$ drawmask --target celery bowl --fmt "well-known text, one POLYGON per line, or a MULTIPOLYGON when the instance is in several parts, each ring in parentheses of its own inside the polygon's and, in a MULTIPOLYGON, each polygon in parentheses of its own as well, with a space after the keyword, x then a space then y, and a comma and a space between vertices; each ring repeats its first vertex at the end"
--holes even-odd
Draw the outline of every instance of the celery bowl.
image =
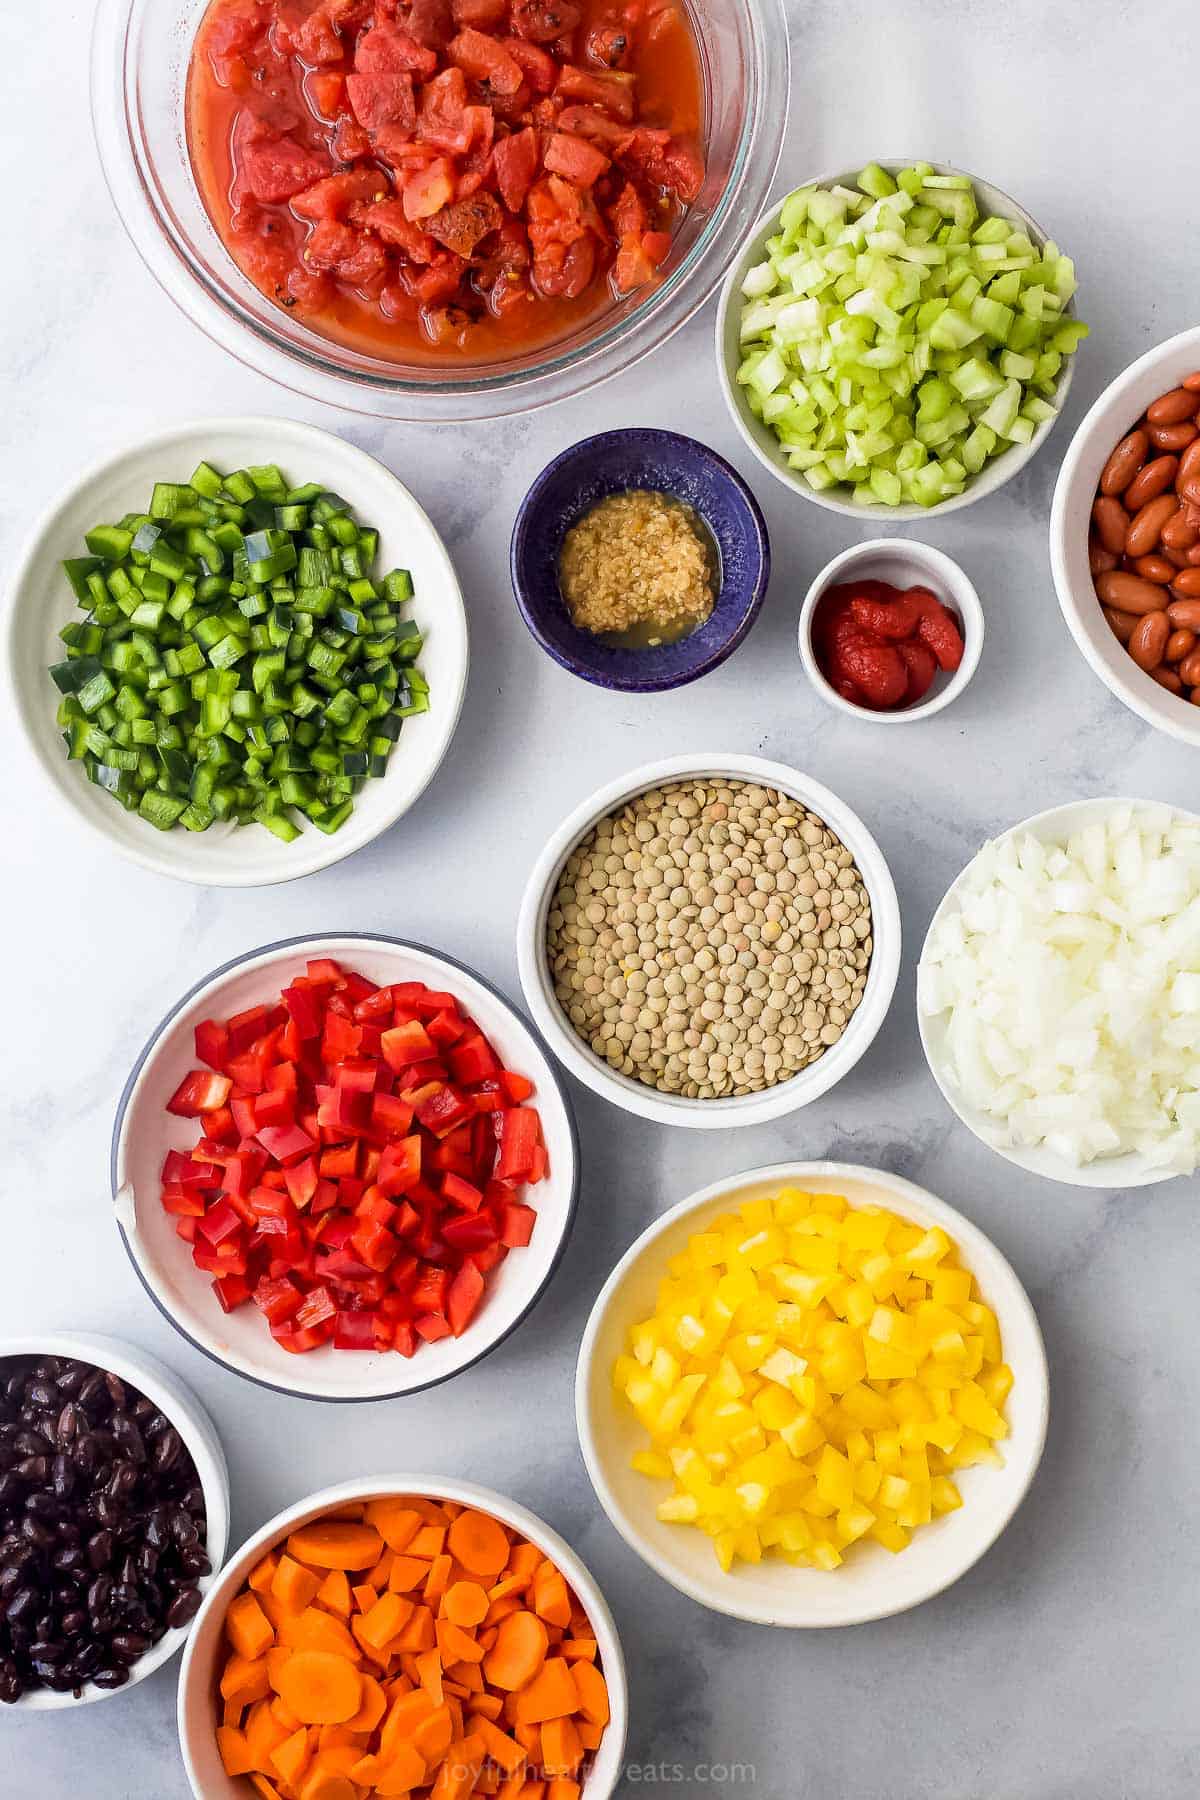
MULTIPOLYGON (((998 490, 1022 468, 1043 445, 1067 397, 1075 360, 1070 353, 1062 355, 1052 392, 1044 398, 1032 394, 1020 417, 1002 420, 987 442, 1002 443, 1015 424, 1017 431, 1002 450, 984 451, 975 467, 960 469, 961 482, 939 482, 940 470, 950 465, 932 458, 926 464, 931 472, 923 498, 915 498, 910 491, 898 496, 894 505, 869 486, 836 479, 824 464, 810 471, 796 464, 808 460, 817 463, 818 452, 783 444, 773 428, 752 409, 746 389, 737 378, 747 350, 742 340, 742 315, 748 297, 745 285, 752 271, 769 258, 769 242, 781 231, 781 220, 789 195, 760 220, 747 237, 730 268, 720 298, 716 327, 718 374, 727 407, 743 439, 759 461, 793 491, 833 512, 870 521, 894 522, 923 517, 930 511, 948 512, 968 505, 998 490)), ((1050 241, 1048 233, 1010 196, 980 178, 943 164, 921 164, 933 170, 936 184, 969 181, 973 185, 980 226, 989 219, 1011 219, 1030 242, 1024 247, 1039 255, 1050 241)), ((960 410, 965 421, 970 407, 977 409, 970 416, 971 427, 982 427, 989 414, 980 403, 981 389, 969 387, 973 374, 990 385, 986 388, 989 403, 993 399, 992 389, 1001 390, 1005 384, 991 369, 977 362, 975 341, 953 347, 962 349, 963 363, 946 378, 952 383, 956 376, 964 385, 960 410)), ((795 187, 825 190, 856 189, 859 170, 807 178, 795 187)), ((828 411, 825 394, 810 400, 807 388, 797 404, 809 406, 814 421, 828 411)), ((1076 322, 1073 299, 1050 298, 1060 321, 1076 322)), ((912 160, 890 160, 870 166, 894 176, 912 166, 912 160)), ((894 334, 909 329, 908 314, 898 300, 903 318, 883 307, 894 334)), ((905 244, 901 262, 933 261, 932 245, 927 256, 919 255, 914 244, 905 244)), ((809 358, 808 345, 799 351, 806 381, 821 368, 809 358)), ((999 347, 1000 339, 979 331, 970 334, 985 351, 999 347)), ((897 371, 878 362, 882 388, 902 392, 890 379, 897 371)), ((860 311, 874 317, 860 292, 847 302, 847 313, 860 311)), ((871 347, 871 361, 888 348, 883 327, 871 347)), ((1034 360, 1013 353, 1013 372, 1034 360)), ((977 428, 970 431, 973 450, 983 441, 977 428)), ((889 254, 886 244, 871 242, 869 250, 889 254)), ((871 427, 853 434, 861 443, 871 436, 871 427)), ((882 486, 900 486, 894 475, 882 478, 882 486)), ((995 392, 997 410, 1005 405, 1005 394, 995 392)), ((925 378, 920 368, 910 386, 925 378)), ((849 318, 842 322, 851 327, 858 322, 849 318)), ((1012 269, 1014 265, 1006 260, 1001 269, 1012 269)), ((1069 272, 1069 264, 1063 258, 1062 267, 1069 272)), ((1016 379, 1007 384, 1015 391, 1016 379)), ((1019 272, 1012 280, 1019 285, 1019 272)), ((989 305, 981 294, 980 304, 989 305)), ((1008 350, 1000 354, 1007 361, 1008 350)))

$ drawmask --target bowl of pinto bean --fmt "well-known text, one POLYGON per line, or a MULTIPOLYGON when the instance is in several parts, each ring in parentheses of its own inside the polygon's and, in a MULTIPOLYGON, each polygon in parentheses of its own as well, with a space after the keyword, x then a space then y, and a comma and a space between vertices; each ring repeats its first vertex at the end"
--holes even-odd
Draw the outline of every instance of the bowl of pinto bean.
POLYGON ((1200 326, 1181 333, 1139 358, 1102 393, 1079 427, 1065 457, 1056 487, 1050 527, 1051 561, 1061 609, 1078 647, 1105 685, 1133 712, 1171 736, 1200 746, 1200 326))

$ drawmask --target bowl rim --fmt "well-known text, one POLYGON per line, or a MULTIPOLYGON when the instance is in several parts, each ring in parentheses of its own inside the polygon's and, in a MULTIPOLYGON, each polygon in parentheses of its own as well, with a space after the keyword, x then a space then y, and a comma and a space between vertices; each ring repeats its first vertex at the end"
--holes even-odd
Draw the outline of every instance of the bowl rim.
POLYGON ((916 539, 893 537, 871 539, 840 551, 826 563, 810 585, 799 615, 798 633, 799 653, 804 670, 821 699, 838 711, 858 721, 882 725, 906 725, 938 714, 962 694, 978 667, 985 634, 985 615, 977 590, 964 568, 944 551, 916 539), (964 653, 958 669, 938 692, 905 709, 879 712, 847 700, 830 685, 817 661, 812 642, 813 621, 819 599, 845 570, 884 555, 909 555, 915 564, 934 574, 947 591, 946 600, 960 613, 964 639, 964 653))
POLYGON ((157 193, 153 198, 128 120, 124 62, 131 0, 99 0, 92 27, 89 60, 89 100, 93 135, 108 193, 128 238, 158 285, 193 324, 242 364, 296 392, 366 415, 421 421, 465 422, 522 412, 583 393, 620 374, 662 345, 702 307, 721 281, 726 265, 725 229, 749 183, 754 195, 769 193, 781 152, 790 95, 790 42, 783 0, 742 0, 757 45, 757 104, 751 118, 761 143, 743 127, 714 209, 678 266, 630 317, 575 344, 568 339, 546 347, 540 362, 515 374, 493 373, 482 363, 466 379, 418 382, 369 371, 338 368, 320 349, 288 342, 248 315, 235 299, 219 290, 165 218, 157 193), (642 339, 622 360, 622 353, 635 333, 642 339), (672 296, 679 316, 663 317, 672 296))
POLYGON ((1157 1186, 1180 1177, 1176 1171, 1148 1168, 1131 1151, 1118 1158, 1097 1158, 1076 1168, 1040 1146, 1025 1149, 995 1144, 982 1134, 950 1084, 932 1042, 932 1016, 923 1011, 920 1004, 921 973, 932 933, 957 905, 963 882, 985 848, 1021 833, 1029 832, 1046 842, 1056 841, 1047 834, 1060 824, 1066 826, 1066 835, 1088 816, 1123 806, 1139 809, 1162 807, 1193 824, 1200 824, 1200 816, 1170 802, 1119 795, 1093 797, 1064 802, 1031 815, 985 839, 971 855, 950 884, 934 912, 925 933, 917 961, 917 1019, 919 1035, 927 1066, 941 1095, 957 1118, 985 1148, 1028 1173, 1080 1188, 1117 1190, 1157 1186))
MULTIPOLYGON (((1102 389, 1075 430, 1062 459, 1053 494, 1049 526, 1050 564, 1060 609, 1073 641, 1096 676, 1121 703, 1145 722, 1174 739, 1194 746, 1200 743, 1200 711, 1188 707, 1150 681, 1126 655, 1129 672, 1111 667, 1092 643, 1084 626, 1084 607, 1100 605, 1090 586, 1085 599, 1077 595, 1068 565, 1068 544, 1072 535, 1071 508, 1080 467, 1093 448, 1095 435, 1110 413, 1162 363, 1190 349, 1200 368, 1200 328, 1199 324, 1180 331, 1140 354, 1102 389)), ((1078 529, 1086 536, 1086 524, 1081 522, 1078 529)))
MULTIPOLYGON (((1055 392, 1053 417, 1039 425, 1028 445, 1011 445, 968 481, 963 491, 928 508, 910 500, 891 508, 880 503, 858 503, 839 497, 845 484, 818 491, 765 450, 752 430, 725 349, 730 312, 741 300, 740 282, 751 254, 760 255, 764 238, 774 233, 785 201, 799 188, 853 185, 866 164, 860 162, 851 169, 807 177, 791 185, 783 196, 763 213, 741 242, 730 261, 721 286, 715 321, 716 361, 719 387, 739 435, 761 464, 792 492, 841 517, 879 524, 911 522, 952 513, 996 493, 1013 478, 1042 447, 1064 409, 1075 371, 1075 356, 1065 356, 1055 392)), ((1016 199, 990 181, 949 163, 919 157, 870 159, 890 174, 926 161, 938 175, 965 175, 972 183, 978 198, 986 202, 987 216, 996 216, 1000 204, 1024 225, 1036 242, 1044 244, 1052 237, 1016 199)), ((1074 296, 1064 309, 1064 316, 1075 316, 1074 296)))
POLYGON ((762 1123, 796 1111, 820 1097, 852 1070, 872 1044, 889 1010, 899 971, 903 927, 894 882, 880 846, 862 818, 826 786, 801 771, 772 760, 733 753, 685 753, 640 765, 605 783, 575 806, 551 833, 535 861, 522 896, 517 919, 517 962, 522 991, 538 1030, 567 1070, 595 1093, 628 1112, 661 1124, 713 1130, 762 1123), (560 1011, 547 970, 544 925, 554 885, 569 853, 596 823, 625 801, 675 778, 711 779, 714 775, 776 788, 821 817, 853 855, 871 900, 873 948, 865 995, 837 1043, 814 1064, 761 1093, 710 1100, 665 1095, 629 1077, 613 1073, 578 1037, 560 1011), (835 1052, 849 1044, 840 1061, 835 1052))
MULTIPOLYGON (((380 932, 307 932, 259 946, 232 958, 210 971, 183 993, 150 1032, 124 1084, 115 1113, 109 1149, 109 1182, 114 1216, 122 1246, 139 1281, 154 1306, 186 1342, 215 1365, 256 1386, 289 1397, 335 1405, 360 1405, 399 1400, 431 1390, 465 1373, 499 1348, 527 1319, 547 1289, 565 1254, 577 1217, 581 1179, 578 1130, 568 1090, 555 1059, 538 1030, 500 989, 468 964, 424 943, 380 932), (348 941, 417 952, 476 982, 508 1013, 517 1027, 531 1038, 544 1057, 562 1113, 571 1150, 571 1168, 564 1220, 559 1239, 544 1275, 510 1323, 446 1373, 385 1392, 330 1394, 281 1383, 241 1367, 196 1338, 154 1289, 131 1240, 122 1207, 129 1189, 119 1180, 127 1115, 134 1091, 172 1023, 199 995, 244 965, 300 949, 348 941)), ((460 1342, 469 1342, 469 1331, 460 1342)))
MULTIPOLYGON (((197 1584, 203 1598, 218 1584, 228 1548, 231 1522, 231 1485, 224 1451, 208 1412, 183 1379, 149 1352, 105 1333, 52 1331, 17 1333, 0 1338, 0 1359, 26 1355, 68 1357, 118 1375, 151 1401, 167 1416, 183 1441, 204 1493, 206 1510, 206 1550, 213 1568, 197 1584)), ((43 1688, 28 1691, 15 1703, 17 1711, 58 1711, 120 1697, 171 1659, 190 1637, 195 1618, 183 1626, 170 1629, 130 1669, 130 1680, 118 1689, 103 1689, 86 1682, 80 1697, 43 1688)))
POLYGON ((200 886, 239 888, 277 886, 336 865, 377 839, 410 810, 433 780, 451 745, 464 705, 470 662, 469 626, 461 585, 442 536, 417 498, 383 461, 325 427, 272 415, 241 414, 190 419, 131 438, 89 462, 44 508, 25 537, 0 592, 9 714, 17 717, 25 753, 37 769, 42 788, 52 794, 60 815, 72 818, 123 859, 161 875, 200 886), (167 848, 172 836, 146 825, 146 841, 124 842, 73 798, 73 788, 56 781, 34 736, 29 719, 37 698, 26 693, 18 674, 17 633, 26 608, 25 591, 42 560, 54 561, 47 546, 56 535, 65 535, 67 518, 90 486, 130 459, 173 452, 192 441, 200 448, 218 434, 284 436, 318 460, 331 443, 339 456, 393 485, 401 502, 414 510, 417 525, 427 531, 430 550, 446 588, 438 608, 438 618, 451 617, 461 638, 461 654, 455 658, 454 687, 445 691, 439 729, 418 786, 384 807, 378 823, 358 842, 308 829, 296 843, 278 849, 302 852, 279 864, 278 872, 265 872, 276 852, 262 845, 255 861, 247 844, 247 869, 192 874, 181 868, 167 848))
MULTIPOLYGON (((585 437, 557 454, 533 481, 518 508, 509 544, 509 577, 523 621, 536 642, 561 668, 593 685, 612 692, 655 693, 681 688, 707 675, 727 660, 745 639, 760 613, 771 575, 771 548, 765 517, 748 483, 725 457, 695 437, 662 427, 618 427, 585 437), (726 485, 755 539, 757 566, 749 596, 741 615, 729 633, 700 666, 687 672, 616 676, 587 661, 584 655, 572 659, 542 628, 539 609, 532 600, 524 576, 529 537, 553 480, 590 455, 608 463, 630 444, 649 440, 662 444, 670 456, 694 456, 708 464, 726 485)), ((579 632, 581 653, 590 650, 584 634, 579 632)))
MULTIPOLYGON (((518 1530, 545 1550, 568 1580, 593 1624, 609 1689, 611 1716, 601 1748, 605 1758, 601 1782, 594 1781, 600 1753, 583 1786, 584 1800, 608 1800, 620 1781, 627 1738, 629 1705, 628 1676, 620 1636, 603 1590, 581 1555, 546 1521, 522 1504, 484 1485, 452 1476, 403 1472, 359 1477, 323 1488, 278 1511, 242 1543, 221 1569, 192 1625, 194 1629, 207 1614, 228 1602, 247 1569, 297 1525, 345 1503, 371 1498, 409 1496, 448 1500, 483 1511, 518 1530)), ((206 1800, 191 1753, 193 1735, 188 1715, 199 1677, 193 1639, 189 1642, 179 1674, 176 1709, 179 1744, 187 1776, 196 1800, 206 1800)), ((215 1730, 216 1719, 210 1696, 202 1698, 215 1730)))
POLYGON ((604 1513, 625 1542, 656 1574, 707 1610, 782 1629, 832 1629, 874 1621, 907 1611, 946 1590, 980 1560, 1008 1526, 1033 1483, 1044 1449, 1049 1423, 1049 1372, 1042 1332, 1029 1295, 1011 1263, 987 1233, 956 1208, 907 1178, 867 1165, 820 1159, 813 1161, 785 1161, 732 1173, 696 1190, 652 1221, 623 1253, 594 1302, 583 1333, 576 1366, 575 1403, 577 1431, 585 1465, 604 1513), (1021 1314, 1035 1353, 1034 1369, 1021 1383, 1027 1389, 1037 1381, 1037 1415, 1030 1464, 1008 1504, 971 1554, 923 1592, 900 1606, 872 1603, 849 1609, 844 1618, 798 1621, 781 1618, 769 1603, 735 1605, 736 1581, 732 1585, 729 1605, 721 1606, 690 1577, 658 1554, 639 1532, 609 1485, 592 1420, 589 1392, 599 1334, 629 1272, 676 1224, 727 1196, 733 1207, 738 1190, 751 1185, 815 1180, 852 1181, 881 1189, 880 1203, 903 1214, 907 1203, 932 1215, 954 1239, 968 1268, 977 1266, 979 1249, 997 1262, 1001 1278, 1010 1285, 1006 1300, 1021 1314))

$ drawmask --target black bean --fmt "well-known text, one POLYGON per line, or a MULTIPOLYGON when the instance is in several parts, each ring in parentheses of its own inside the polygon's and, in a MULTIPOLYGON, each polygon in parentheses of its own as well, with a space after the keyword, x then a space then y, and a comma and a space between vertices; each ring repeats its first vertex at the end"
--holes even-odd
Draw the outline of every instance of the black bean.
POLYGON ((45 1457, 51 1453, 53 1445, 39 1432, 26 1429, 17 1434, 14 1440, 14 1447, 22 1457, 45 1457))
POLYGON ((54 1407, 59 1399, 55 1382, 50 1378, 37 1378, 27 1386, 25 1394, 26 1402, 43 1409, 54 1407))
POLYGON ((105 1689, 114 1689, 125 1685, 129 1679, 129 1669, 117 1664, 98 1669, 91 1679, 95 1685, 105 1689))
POLYGON ((115 1633, 110 1640, 109 1646, 111 1654, 120 1662, 129 1665, 138 1660, 150 1646, 150 1641, 147 1635, 134 1631, 115 1633))
POLYGON ((173 1629, 181 1628, 192 1620, 200 1608, 202 1597, 195 1587, 181 1591, 172 1602, 166 1614, 166 1624, 173 1629))
POLYGON ((13 1704, 20 1699, 23 1689, 23 1684, 14 1663, 6 1662, 0 1668, 0 1703, 13 1704))
POLYGON ((15 1465, 14 1473, 27 1483, 43 1483, 47 1477, 49 1465, 46 1455, 29 1455, 15 1465))
POLYGON ((23 1586, 9 1601, 5 1609, 5 1617, 10 1625, 25 1620, 32 1620, 39 1605, 40 1597, 37 1589, 32 1586, 23 1586))

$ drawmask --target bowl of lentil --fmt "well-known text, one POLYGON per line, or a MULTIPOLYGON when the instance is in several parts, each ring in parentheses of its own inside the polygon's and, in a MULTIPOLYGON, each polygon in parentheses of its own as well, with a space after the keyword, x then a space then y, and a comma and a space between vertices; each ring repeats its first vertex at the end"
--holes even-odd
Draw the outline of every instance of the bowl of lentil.
POLYGON ((750 489, 730 464, 706 446, 681 434, 655 429, 621 429, 584 439, 551 462, 531 487, 517 514, 510 552, 511 581, 522 617, 535 639, 562 668, 596 685, 622 691, 655 692, 686 685, 718 667, 743 641, 761 607, 771 568, 766 522, 750 489))
POLYGON ((518 918, 518 960, 523 992, 538 1028, 567 1069, 592 1090, 626 1110, 661 1123, 708 1129, 759 1123, 798 1109, 823 1095, 859 1061, 883 1022, 898 976, 901 930, 895 890, 885 859, 865 824, 827 788, 786 765, 742 755, 684 755, 649 764, 608 783, 576 808, 552 835, 533 868, 518 918))

